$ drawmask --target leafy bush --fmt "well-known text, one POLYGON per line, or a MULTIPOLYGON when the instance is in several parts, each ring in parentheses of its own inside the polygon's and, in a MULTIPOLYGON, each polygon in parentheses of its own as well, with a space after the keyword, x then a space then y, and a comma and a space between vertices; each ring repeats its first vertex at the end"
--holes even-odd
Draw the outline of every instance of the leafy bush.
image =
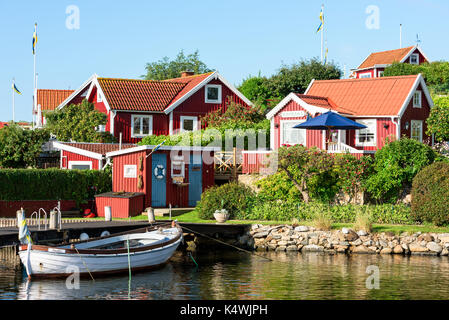
POLYGON ((373 161, 372 157, 368 156, 363 156, 359 159, 354 156, 350 154, 336 154, 335 159, 335 164, 339 179, 338 183, 339 189, 349 195, 351 199, 357 196, 358 193, 366 190, 366 181, 372 173, 373 167, 372 165, 373 161))
POLYGON ((42 129, 31 130, 23 129, 17 125, 11 123, 0 130, 0 166, 4 168, 20 168, 35 167, 37 163, 37 159, 42 151, 42 145, 48 141, 50 137, 48 130, 42 129))
POLYGON ((412 194, 412 218, 418 221, 432 223, 436 225, 444 225, 449 223, 449 213, 448 209, 449 197, 449 164, 444 162, 435 162, 435 163, 426 167, 420 172, 416 176, 413 181, 412 194))
POLYGON ((356 222, 357 214, 361 211, 372 223, 387 224, 410 224, 414 223, 410 216, 410 207, 403 204, 393 205, 389 204, 379 205, 365 205, 361 206, 348 204, 349 205, 332 205, 324 204, 319 202, 301 203, 290 201, 262 201, 258 198, 253 205, 243 218, 249 220, 287 221, 297 220, 302 221, 312 221, 321 213, 329 213, 329 217, 333 222, 340 223, 352 223, 356 222))
POLYGON ((112 191, 112 182, 111 173, 95 170, 71 170, 49 169, 5 169, 0 171, 0 200, 75 200, 79 204, 89 199, 93 199, 95 194, 112 191))
POLYGON ((376 152, 374 163, 374 173, 367 181, 367 190, 373 198, 379 201, 394 202, 398 199, 399 192, 406 186, 411 186, 414 177, 422 168, 434 162, 436 155, 432 148, 422 143, 412 139, 404 138, 400 140, 389 142, 381 149, 376 152))
POLYGON ((208 189, 202 194, 201 199, 198 203, 196 208, 201 219, 214 219, 214 213, 216 210, 225 209, 229 212, 231 218, 237 218, 241 219, 249 208, 254 200, 255 194, 253 190, 242 183, 232 182, 219 186, 214 186, 208 189))
POLYGON ((288 177, 285 172, 279 172, 268 176, 258 181, 256 185, 259 189, 258 194, 258 198, 264 201, 274 201, 278 200, 287 201, 300 202, 302 199, 301 193, 299 191, 288 177))

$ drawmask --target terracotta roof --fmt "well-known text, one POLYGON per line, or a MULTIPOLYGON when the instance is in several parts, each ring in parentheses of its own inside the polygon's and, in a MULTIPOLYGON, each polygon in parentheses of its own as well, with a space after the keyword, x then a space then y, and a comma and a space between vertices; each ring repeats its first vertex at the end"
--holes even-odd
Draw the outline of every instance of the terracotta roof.
POLYGON ((395 62, 400 62, 415 46, 411 46, 409 47, 399 49, 380 52, 373 53, 368 56, 365 60, 358 68, 359 69, 369 68, 381 64, 387 64, 389 65, 395 62))
POLYGON ((377 78, 355 79, 327 80, 318 80, 313 82, 307 93, 309 95, 321 96, 329 98, 335 104, 337 112, 361 116, 375 115, 394 116, 398 115, 402 106, 410 93, 419 75, 411 75, 409 76, 385 77, 377 78))
MULTIPOLYGON (((72 147, 104 155, 109 152, 117 151, 120 150, 120 144, 116 143, 74 143, 62 142, 62 144, 72 147)), ((135 144, 122 144, 121 148, 124 149, 132 148, 138 146, 135 144)))
POLYGON ((153 111, 162 112, 179 99, 186 94, 202 81, 208 77, 211 73, 205 74, 197 75, 180 78, 170 79, 162 81, 148 80, 119 79, 107 78, 98 78, 98 81, 112 110, 119 110, 153 111))
POLYGON ((68 97, 75 91, 73 90, 64 90, 44 89, 37 89, 37 104, 41 106, 41 111, 50 111, 54 110, 68 97))

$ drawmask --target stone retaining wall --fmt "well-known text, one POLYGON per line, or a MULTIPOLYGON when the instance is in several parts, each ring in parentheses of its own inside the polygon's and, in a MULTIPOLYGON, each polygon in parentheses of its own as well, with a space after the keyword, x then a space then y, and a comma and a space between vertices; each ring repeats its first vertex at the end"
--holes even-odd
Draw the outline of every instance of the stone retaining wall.
POLYGON ((404 233, 397 235, 390 233, 369 234, 363 231, 356 232, 347 228, 335 231, 319 231, 312 227, 303 226, 293 227, 288 225, 272 226, 253 225, 247 233, 239 238, 239 244, 246 245, 258 251, 279 251, 302 252, 323 252, 331 254, 363 253, 366 254, 414 254, 418 255, 449 256, 449 234, 425 233, 418 232, 414 234, 404 233))

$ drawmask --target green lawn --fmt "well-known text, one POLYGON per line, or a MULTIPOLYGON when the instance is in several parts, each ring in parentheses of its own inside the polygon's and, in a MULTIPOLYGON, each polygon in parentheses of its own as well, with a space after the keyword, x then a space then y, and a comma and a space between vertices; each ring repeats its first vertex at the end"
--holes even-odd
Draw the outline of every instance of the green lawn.
MULTIPOLYGON (((390 232, 397 234, 404 232, 414 233, 418 232, 427 233, 425 232, 442 233, 449 233, 449 227, 438 227, 431 225, 401 225, 379 224, 373 224, 373 233, 390 232)), ((198 212, 192 211, 178 216, 172 217, 173 220, 177 220, 180 222, 203 223, 216 223, 216 220, 206 220, 198 218, 198 212)), ((230 220, 226 223, 235 224, 256 224, 267 225, 292 224, 292 221, 266 221, 244 220, 230 220)), ((332 223, 332 229, 340 229, 344 227, 352 228, 353 224, 349 223, 332 223)), ((134 221, 138 220, 147 221, 147 215, 139 215, 141 216, 132 217, 131 220, 134 221)), ((313 222, 309 221, 301 221, 300 225, 312 226, 313 222)), ((156 217, 156 220, 167 220, 170 218, 166 217, 156 217)), ((105 218, 92 218, 95 220, 102 220, 105 218)), ((116 220, 130 220, 125 218, 126 219, 113 219, 116 220)))

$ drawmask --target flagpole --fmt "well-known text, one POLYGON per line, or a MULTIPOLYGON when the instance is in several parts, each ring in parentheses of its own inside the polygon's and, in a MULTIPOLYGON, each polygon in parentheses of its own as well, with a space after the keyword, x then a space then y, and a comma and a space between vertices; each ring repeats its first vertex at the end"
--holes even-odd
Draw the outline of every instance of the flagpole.
MULTIPOLYGON (((37 99, 36 88, 37 84, 36 73, 36 63, 37 35, 37 23, 35 23, 35 36, 36 36, 34 49, 33 50, 34 65, 33 76, 33 111, 32 113, 34 118, 36 117, 34 115, 37 110, 36 105, 37 107, 37 99)), ((33 128, 34 128, 37 122, 35 118, 33 122, 33 128)))
POLYGON ((13 107, 13 114, 12 118, 14 124, 15 121, 15 94, 14 90, 15 80, 13 77, 12 93, 13 107))
POLYGON ((325 21, 324 8, 324 4, 322 4, 322 18, 323 16, 321 35, 321 63, 323 63, 324 53, 324 34, 325 26, 324 19, 325 21))

